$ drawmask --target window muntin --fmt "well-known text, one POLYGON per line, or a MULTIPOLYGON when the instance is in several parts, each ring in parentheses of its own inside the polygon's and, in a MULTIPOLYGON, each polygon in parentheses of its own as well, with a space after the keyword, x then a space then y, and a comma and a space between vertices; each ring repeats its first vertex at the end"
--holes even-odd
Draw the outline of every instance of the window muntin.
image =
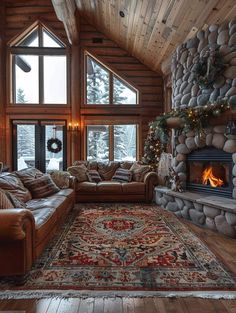
POLYGON ((65 47, 60 40, 41 25, 39 25, 31 31, 18 43, 11 47, 13 68, 12 83, 12 89, 13 95, 12 99, 13 103, 42 104, 67 104, 67 57, 65 51, 65 47))
POLYGON ((115 160, 116 161, 135 161, 137 158, 137 124, 126 124, 124 125, 87 125, 87 160, 92 161, 92 160, 101 161, 115 160))
POLYGON ((86 71, 87 69, 86 78, 86 104, 91 105, 95 104, 106 105, 110 105, 114 104, 121 105, 136 105, 138 100, 137 91, 127 83, 121 79, 116 76, 113 72, 108 70, 101 64, 88 55, 86 55, 86 71))

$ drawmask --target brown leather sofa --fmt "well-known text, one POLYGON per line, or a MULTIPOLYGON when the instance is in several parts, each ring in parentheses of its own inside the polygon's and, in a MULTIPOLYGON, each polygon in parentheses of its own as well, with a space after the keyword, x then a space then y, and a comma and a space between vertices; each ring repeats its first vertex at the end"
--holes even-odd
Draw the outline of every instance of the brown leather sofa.
MULTIPOLYGON (((141 181, 134 181, 123 183, 111 180, 112 175, 116 171, 109 171, 110 175, 103 175, 106 170, 106 165, 100 163, 92 162, 92 168, 96 168, 101 175, 104 180, 98 183, 86 181, 82 182, 76 182, 75 185, 76 198, 76 202, 134 202, 138 201, 143 202, 151 202, 153 199, 153 194, 154 188, 158 182, 158 176, 156 172, 149 172, 144 175, 144 179, 141 181)), ((73 164, 76 165, 80 164, 84 161, 77 161, 73 164)), ((84 162, 88 168, 91 164, 84 162)), ((130 163, 129 170, 131 167, 133 162, 128 162, 130 163)), ((113 162, 117 164, 119 162, 113 162)), ((119 166, 121 165, 117 165, 116 168, 119 166)), ((108 167, 112 165, 108 165, 108 167)))
POLYGON ((26 209, 19 208, 9 209, 4 209, 0 210, 0 276, 6 276, 15 275, 14 280, 19 276, 21 283, 23 277, 31 269, 32 265, 38 256, 41 254, 49 240, 52 238, 56 231, 65 220, 65 218, 69 211, 73 208, 75 200, 73 188, 67 188, 45 198, 37 199, 32 199, 26 202, 26 209))

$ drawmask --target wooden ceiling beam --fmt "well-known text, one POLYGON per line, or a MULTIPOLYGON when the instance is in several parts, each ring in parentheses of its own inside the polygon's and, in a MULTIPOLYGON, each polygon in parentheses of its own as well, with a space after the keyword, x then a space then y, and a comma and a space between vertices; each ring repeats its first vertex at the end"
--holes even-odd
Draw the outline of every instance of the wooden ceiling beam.
POLYGON ((70 44, 77 44, 79 39, 79 35, 77 23, 77 19, 75 15, 76 7, 75 1, 73 0, 51 0, 56 14, 58 19, 64 24, 64 27, 70 44))

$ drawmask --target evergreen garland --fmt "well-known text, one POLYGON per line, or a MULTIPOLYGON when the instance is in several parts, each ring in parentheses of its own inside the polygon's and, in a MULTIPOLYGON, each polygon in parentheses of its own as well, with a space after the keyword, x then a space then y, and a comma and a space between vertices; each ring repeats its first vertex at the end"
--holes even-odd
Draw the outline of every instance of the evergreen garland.
POLYGON ((212 103, 209 103, 205 106, 189 108, 174 110, 174 109, 169 112, 157 117, 155 121, 151 122, 149 125, 149 131, 146 139, 144 145, 144 151, 143 162, 150 165, 154 170, 157 168, 159 159, 161 153, 165 151, 170 139, 169 131, 168 127, 167 122, 170 117, 176 117, 180 118, 181 122, 177 129, 185 133, 191 130, 197 131, 200 135, 204 131, 204 127, 209 126, 209 117, 216 117, 220 116, 223 112, 227 111, 230 107, 227 99, 220 99, 212 103))

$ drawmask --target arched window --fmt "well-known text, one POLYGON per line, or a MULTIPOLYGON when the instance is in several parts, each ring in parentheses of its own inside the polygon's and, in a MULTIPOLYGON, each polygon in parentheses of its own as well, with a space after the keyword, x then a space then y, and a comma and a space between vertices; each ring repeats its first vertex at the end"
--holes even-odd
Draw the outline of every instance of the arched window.
POLYGON ((68 104, 67 89, 67 57, 65 44, 50 31, 41 23, 36 24, 10 44, 11 63, 12 62, 11 103, 16 104, 37 104, 41 105, 48 104, 68 104))

